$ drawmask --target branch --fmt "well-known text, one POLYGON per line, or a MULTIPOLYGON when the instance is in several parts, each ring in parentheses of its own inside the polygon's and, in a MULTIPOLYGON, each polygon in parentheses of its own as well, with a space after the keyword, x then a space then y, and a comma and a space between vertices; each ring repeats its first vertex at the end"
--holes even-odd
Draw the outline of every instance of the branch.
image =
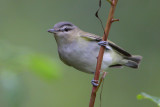
MULTIPOLYGON (((115 9, 117 4, 118 0, 107 0, 111 5, 110 11, 109 14, 106 25, 105 29, 105 33, 103 37, 103 41, 107 41, 107 40, 111 26, 112 22, 118 21, 118 19, 115 19, 113 18, 115 9)), ((104 46, 101 46, 97 60, 96 72, 95 73, 94 80, 99 80, 99 78, 101 67, 102 62, 103 58, 103 56, 105 48, 104 46)), ((97 88, 98 88, 97 86, 93 86, 90 100, 89 107, 94 107, 95 100, 96 96, 97 88)))

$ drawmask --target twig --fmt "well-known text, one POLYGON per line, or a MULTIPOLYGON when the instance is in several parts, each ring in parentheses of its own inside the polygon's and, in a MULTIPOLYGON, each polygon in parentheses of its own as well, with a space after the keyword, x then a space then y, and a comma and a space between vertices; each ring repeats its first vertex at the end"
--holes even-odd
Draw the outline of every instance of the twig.
MULTIPOLYGON (((102 94, 104 82, 104 79, 107 73, 108 72, 103 72, 103 74, 100 80, 101 84, 102 83, 100 95, 100 107, 102 107, 102 94)), ((97 87, 97 89, 98 89, 98 88, 97 87)))
MULTIPOLYGON (((111 26, 112 22, 117 21, 119 20, 114 20, 114 16, 113 18, 114 14, 114 13, 116 6, 116 5, 118 1, 119 0, 107 0, 110 2, 111 6, 109 14, 106 25, 105 29, 105 33, 103 37, 103 41, 107 41, 107 40, 111 26)), ((96 72, 95 73, 94 80, 99 80, 99 78, 101 67, 102 62, 103 58, 103 56, 105 48, 104 46, 101 46, 97 60, 96 72)), ((95 99, 96 98, 97 86, 93 86, 90 100, 89 107, 94 107, 95 99)))

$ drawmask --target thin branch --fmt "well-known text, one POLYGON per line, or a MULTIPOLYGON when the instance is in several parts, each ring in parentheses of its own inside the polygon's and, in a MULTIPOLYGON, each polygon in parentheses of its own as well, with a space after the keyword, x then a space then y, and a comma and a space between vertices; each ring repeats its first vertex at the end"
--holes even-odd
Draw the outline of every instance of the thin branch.
MULTIPOLYGON (((103 37, 103 41, 107 41, 107 40, 111 26, 112 22, 114 22, 114 18, 113 18, 115 10, 118 0, 108 0, 111 5, 110 11, 109 14, 106 25, 105 29, 105 33, 103 37)), ((101 67, 102 62, 103 58, 103 56, 105 48, 104 46, 101 46, 98 57, 97 62, 96 70, 94 78, 94 80, 99 80, 99 78, 101 67)), ((93 86, 90 100, 89 107, 94 107, 95 99, 96 98, 97 86, 93 86)))
POLYGON ((111 22, 119 21, 119 19, 112 19, 111 22))

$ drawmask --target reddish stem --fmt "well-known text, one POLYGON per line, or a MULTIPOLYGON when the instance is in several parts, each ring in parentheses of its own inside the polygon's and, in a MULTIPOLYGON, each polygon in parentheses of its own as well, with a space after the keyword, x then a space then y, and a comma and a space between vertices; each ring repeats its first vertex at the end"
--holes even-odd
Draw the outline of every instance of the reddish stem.
MULTIPOLYGON (((103 41, 107 41, 107 40, 111 26, 112 22, 114 22, 113 19, 114 21, 113 15, 114 17, 114 13, 116 6, 116 5, 118 1, 119 0, 111 0, 111 6, 109 14, 106 25, 105 29, 105 33, 103 37, 103 41)), ((103 56, 105 48, 106 47, 101 46, 97 60, 96 72, 95 73, 94 80, 99 80, 99 78, 101 67, 103 56)), ((95 99, 96 98, 97 86, 93 86, 90 100, 89 107, 94 107, 95 99)))

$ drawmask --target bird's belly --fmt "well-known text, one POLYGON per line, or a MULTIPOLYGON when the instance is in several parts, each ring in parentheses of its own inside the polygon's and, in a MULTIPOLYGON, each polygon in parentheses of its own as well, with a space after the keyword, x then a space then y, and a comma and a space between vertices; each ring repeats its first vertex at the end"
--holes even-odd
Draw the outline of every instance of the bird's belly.
MULTIPOLYGON (((92 49, 92 47, 86 48, 81 48, 77 49, 76 47, 72 48, 73 49, 69 48, 67 50, 67 47, 64 51, 64 48, 62 52, 62 50, 59 50, 59 54, 61 59, 64 63, 73 67, 81 71, 88 73, 94 73, 96 68, 97 61, 97 57, 99 52, 99 46, 95 47, 95 45, 92 49)), ((110 52, 108 52, 104 54, 102 65, 102 70, 106 69, 112 62, 112 58, 110 54, 110 52)))

